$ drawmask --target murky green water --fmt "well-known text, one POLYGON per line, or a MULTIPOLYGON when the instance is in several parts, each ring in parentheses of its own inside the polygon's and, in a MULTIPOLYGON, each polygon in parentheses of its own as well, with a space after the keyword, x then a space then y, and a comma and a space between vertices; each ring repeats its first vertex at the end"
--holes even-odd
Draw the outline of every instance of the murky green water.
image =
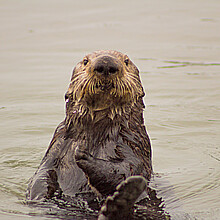
POLYGON ((0 219, 26 219, 32 216, 43 219, 44 210, 24 205, 25 195, 28 179, 33 175, 45 152, 52 136, 55 128, 64 117, 64 102, 63 97, 68 85, 73 66, 87 53, 99 49, 114 49, 128 54, 140 69, 142 81, 146 92, 145 103, 147 107, 145 113, 145 123, 152 141, 153 149, 153 164, 156 175, 152 180, 152 184, 164 199, 166 204, 166 210, 171 213, 174 219, 220 219, 220 133, 220 15, 220 4, 218 0, 205 1, 201 0, 189 1, 160 0, 152 1, 94 1, 46 0, 30 1, 26 0, 14 1, 1 0, 0 5, 0 104, 1 125, 0 130, 0 219))

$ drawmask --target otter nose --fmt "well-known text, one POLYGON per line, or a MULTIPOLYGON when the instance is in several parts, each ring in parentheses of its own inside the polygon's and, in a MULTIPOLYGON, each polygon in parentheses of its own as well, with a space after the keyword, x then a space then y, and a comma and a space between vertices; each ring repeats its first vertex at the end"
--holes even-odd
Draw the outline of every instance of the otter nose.
POLYGON ((106 76, 114 74, 119 71, 119 69, 118 65, 114 60, 113 58, 109 57, 103 57, 99 59, 98 60, 95 64, 94 67, 94 71, 101 75, 105 75, 106 76))

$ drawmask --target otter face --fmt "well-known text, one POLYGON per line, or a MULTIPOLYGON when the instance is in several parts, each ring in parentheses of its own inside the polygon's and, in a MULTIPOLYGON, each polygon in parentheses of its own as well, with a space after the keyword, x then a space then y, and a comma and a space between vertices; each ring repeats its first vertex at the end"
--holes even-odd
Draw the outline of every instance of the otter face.
POLYGON ((139 97, 144 95, 143 89, 140 80, 139 76, 139 72, 137 68, 128 57, 128 56, 116 51, 107 50, 105 51, 97 51, 93 53, 89 54, 80 62, 77 65, 74 69, 68 91, 65 96, 70 100, 70 96, 74 103, 80 103, 94 111, 102 110, 114 106, 122 106, 129 103, 134 102, 139 97))

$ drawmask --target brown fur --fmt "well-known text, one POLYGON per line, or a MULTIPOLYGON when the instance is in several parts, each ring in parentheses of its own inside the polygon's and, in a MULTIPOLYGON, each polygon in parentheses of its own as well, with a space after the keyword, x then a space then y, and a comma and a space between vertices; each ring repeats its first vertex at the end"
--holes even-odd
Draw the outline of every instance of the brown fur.
POLYGON ((143 114, 144 105, 143 102, 144 91, 139 76, 139 72, 137 68, 127 56, 119 52, 108 50, 106 51, 99 51, 89 54, 80 62, 74 68, 69 88, 65 96, 66 102, 66 118, 57 128, 47 151, 38 169, 29 184, 28 191, 28 199, 41 199, 45 197, 51 197, 56 190, 60 190, 67 195, 71 195, 88 190, 90 186, 100 195, 105 196, 113 193, 117 185, 123 180, 132 175, 141 175, 149 180, 152 170, 150 141, 144 125, 143 114))

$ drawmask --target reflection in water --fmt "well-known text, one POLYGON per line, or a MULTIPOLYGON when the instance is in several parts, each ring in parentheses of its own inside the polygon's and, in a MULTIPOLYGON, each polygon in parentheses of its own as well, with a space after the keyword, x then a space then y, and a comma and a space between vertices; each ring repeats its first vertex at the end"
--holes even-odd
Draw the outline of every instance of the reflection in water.
MULTIPOLYGON (((42 210, 41 216, 44 215, 44 216, 53 217, 61 219, 70 219, 74 218, 81 219, 97 219, 99 215, 99 211, 105 202, 105 199, 100 199, 91 191, 88 192, 78 193, 74 196, 66 196, 57 192, 51 199, 47 199, 43 202, 39 202, 28 201, 27 203, 30 207, 34 207, 42 210)), ((164 202, 162 198, 158 198, 156 190, 152 189, 153 188, 148 187, 146 193, 147 191, 147 197, 143 198, 133 206, 133 215, 128 219, 143 219, 148 220, 152 219, 157 220, 166 220, 170 219, 169 214, 164 211, 164 202)), ((117 219, 117 216, 114 218, 117 219)))
POLYGON ((167 65, 159 67, 157 68, 174 68, 179 67, 194 66, 220 66, 220 63, 205 63, 191 62, 175 61, 164 61, 164 63, 167 63, 171 65, 167 65))

